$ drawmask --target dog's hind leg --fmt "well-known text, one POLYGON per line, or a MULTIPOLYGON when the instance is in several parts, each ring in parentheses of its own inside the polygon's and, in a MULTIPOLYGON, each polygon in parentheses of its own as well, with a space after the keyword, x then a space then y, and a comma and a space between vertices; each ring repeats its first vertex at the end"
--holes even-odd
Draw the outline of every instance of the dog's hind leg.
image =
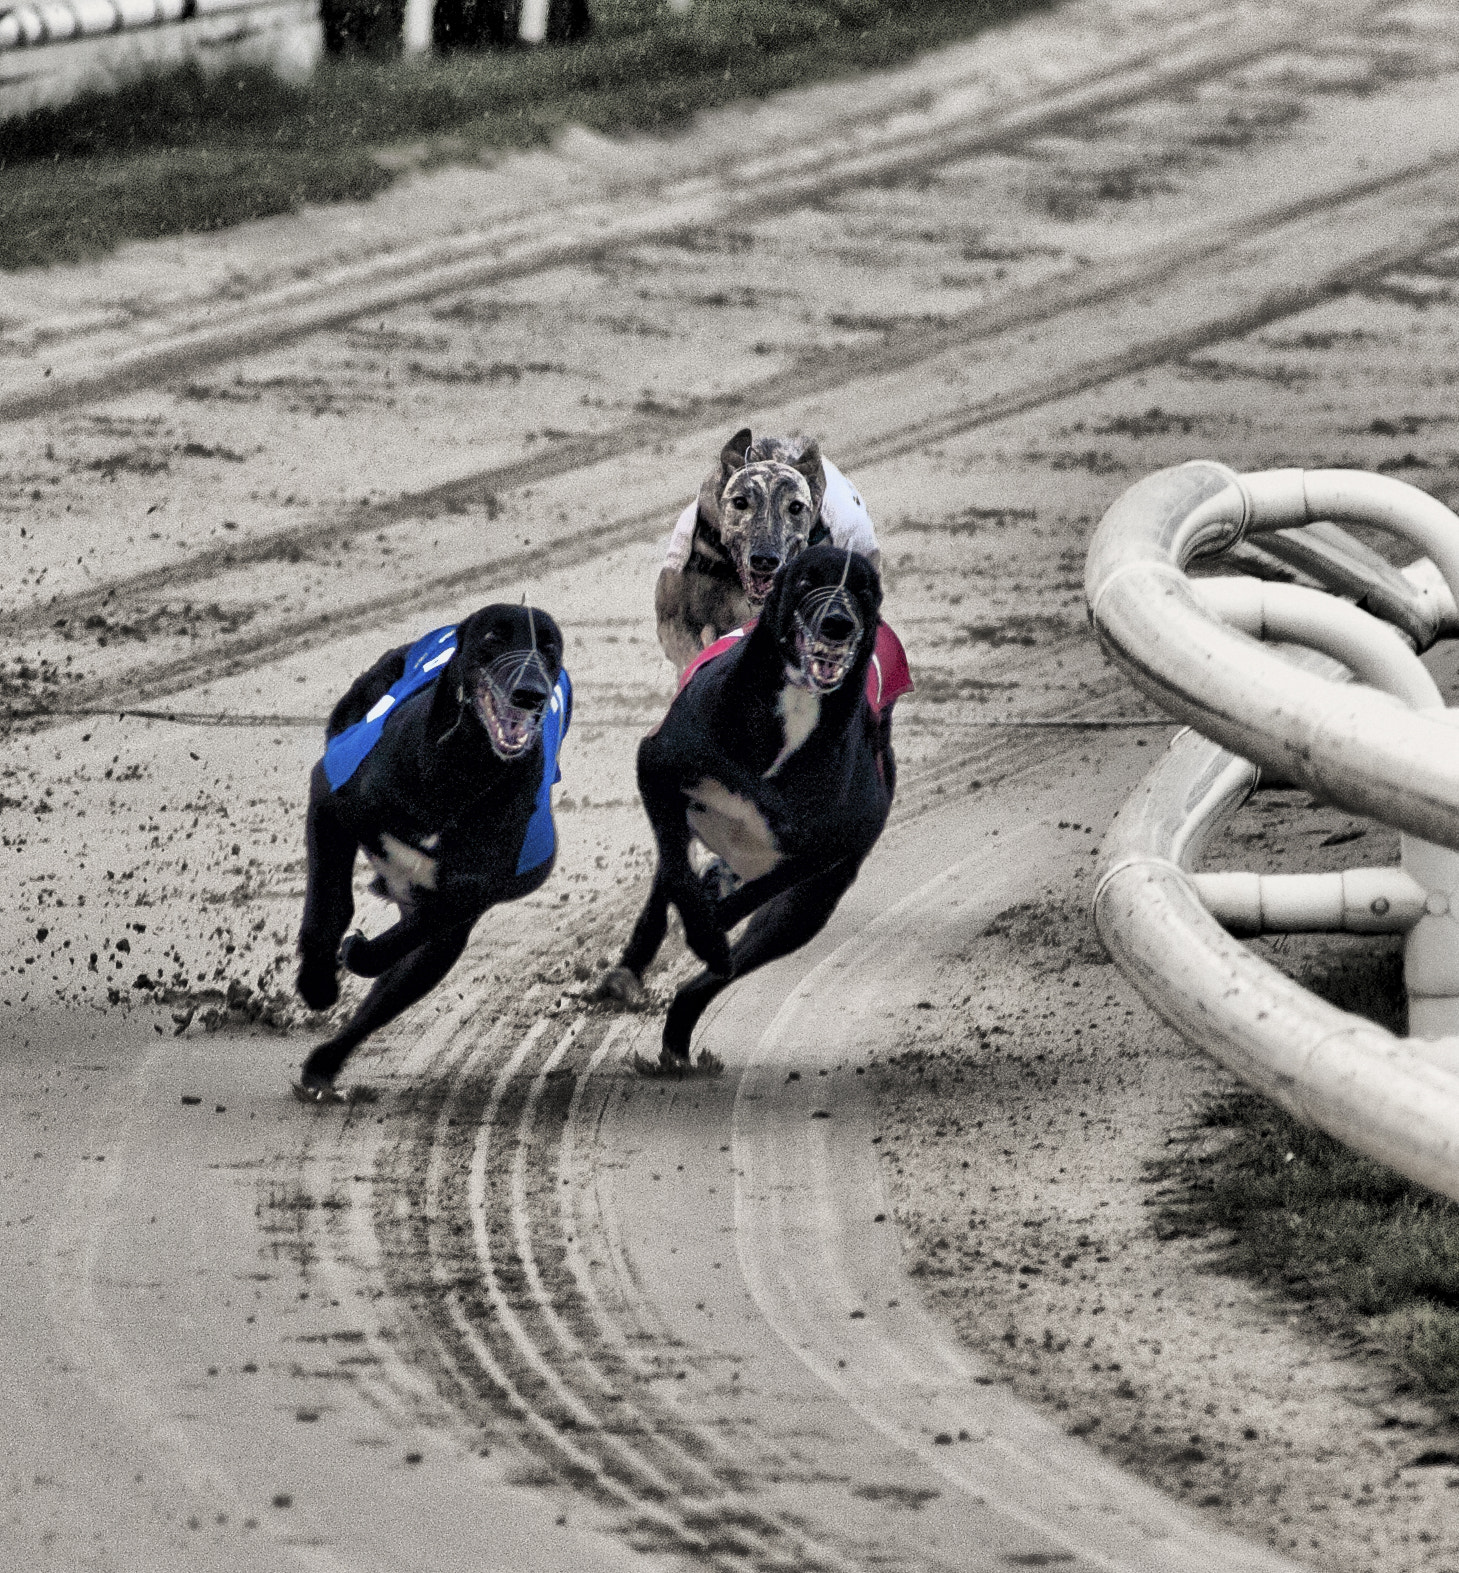
POLYGON ((661 1061, 666 1067, 688 1063, 692 1033, 706 1008, 728 983, 800 948, 824 927, 842 896, 855 880, 860 860, 846 859, 768 901, 754 913, 742 937, 731 947, 732 975, 724 977, 703 970, 680 989, 673 1000, 663 1031, 661 1061))
POLYGON ((389 929, 371 940, 359 932, 348 935, 341 948, 340 960, 346 970, 359 977, 374 979, 381 977, 393 966, 405 959, 428 940, 432 931, 416 913, 407 913, 389 929))
POLYGON ((303 1081, 306 1088, 331 1084, 351 1053, 367 1036, 390 1022, 441 982, 463 953, 473 925, 466 923, 439 930, 377 979, 352 1017, 336 1035, 316 1047, 303 1062, 303 1081))
POLYGON ((352 874, 357 850, 356 839, 339 821, 321 765, 313 776, 305 832, 307 865, 305 901, 297 947, 301 959, 296 981, 299 994, 312 1009, 326 1009, 338 999, 337 951, 353 914, 352 874))

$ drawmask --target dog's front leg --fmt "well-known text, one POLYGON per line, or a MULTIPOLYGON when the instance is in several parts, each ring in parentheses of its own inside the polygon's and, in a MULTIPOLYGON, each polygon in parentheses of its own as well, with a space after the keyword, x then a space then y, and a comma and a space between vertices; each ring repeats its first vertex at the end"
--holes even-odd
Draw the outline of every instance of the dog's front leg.
POLYGON ((473 925, 469 922, 437 930, 378 977, 359 1007, 339 1033, 314 1049, 303 1064, 304 1084, 331 1084, 351 1053, 368 1035, 384 1026, 425 995, 445 977, 464 950, 473 925))
POLYGON ((619 961, 604 977, 598 988, 598 997, 636 1005, 643 997, 642 981, 644 973, 655 957, 662 943, 667 927, 668 901, 666 889, 656 870, 650 893, 619 961))
POLYGON ((544 883, 556 859, 550 859, 524 875, 503 874, 493 861, 479 860, 468 867, 442 871, 437 889, 418 891, 412 904, 402 907, 398 920, 387 930, 371 939, 358 932, 347 938, 340 954, 343 965, 354 975, 376 979, 440 931, 465 925, 468 931, 489 907, 527 895, 544 883))
POLYGON ((681 794, 676 807, 676 818, 671 820, 659 840, 660 860, 656 883, 662 883, 664 897, 678 908, 689 947, 710 971, 726 977, 730 976, 730 948, 725 926, 719 919, 716 904, 694 872, 688 854, 691 838, 684 812, 684 800, 681 794))
POLYGON ((298 992, 311 1009, 326 1009, 338 999, 337 958, 339 947, 353 914, 352 874, 358 846, 355 836, 343 825, 321 764, 313 772, 305 831, 307 868, 305 902, 297 946, 300 958, 297 980, 298 992))
POLYGON ((716 913, 720 925, 727 931, 782 893, 805 880, 815 878, 825 865, 815 866, 800 858, 786 858, 770 872, 735 889, 717 902, 716 913))
MULTIPOLYGON (((728 967, 728 942, 723 927, 716 921, 713 903, 695 876, 688 856, 692 835, 687 820, 688 794, 688 779, 684 762, 672 746, 666 745, 662 732, 646 736, 638 751, 637 772, 640 795, 657 843, 658 861, 655 880, 662 888, 659 898, 678 907, 690 947, 706 966, 717 972, 728 967)), ((655 898, 652 894, 643 919, 649 919, 655 898)))
POLYGON ((682 673, 702 648, 696 627, 692 626, 688 592, 682 570, 666 567, 661 570, 655 589, 656 626, 661 647, 678 672, 682 673))

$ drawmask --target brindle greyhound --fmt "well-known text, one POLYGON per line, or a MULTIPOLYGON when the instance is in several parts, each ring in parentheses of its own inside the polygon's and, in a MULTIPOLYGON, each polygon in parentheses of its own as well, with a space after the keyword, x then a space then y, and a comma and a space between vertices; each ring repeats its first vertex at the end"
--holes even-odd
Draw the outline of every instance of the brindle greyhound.
POLYGON ((308 1102, 342 1101, 334 1079, 355 1047, 440 982, 461 955, 474 924, 489 907, 525 896, 541 886, 553 869, 556 845, 549 790, 559 777, 557 757, 571 715, 571 687, 562 662, 562 635, 549 615, 526 607, 494 605, 387 654, 355 681, 328 719, 325 755, 313 771, 306 825, 307 877, 297 988, 309 1007, 324 1010, 338 999, 338 966, 376 981, 342 1030, 310 1052, 295 1092, 308 1102), (400 908, 396 925, 374 939, 346 932, 353 913, 352 872, 360 848, 376 871, 375 890, 400 908))
POLYGON ((853 546, 879 568, 880 555, 873 526, 859 496, 838 469, 823 458, 815 441, 800 437, 752 436, 748 427, 733 435, 701 486, 697 501, 681 517, 654 592, 657 629, 662 648, 680 673, 708 645, 755 614, 763 603, 777 569, 809 544, 830 540, 834 545, 853 546))
POLYGON ((605 977, 601 992, 630 1002, 641 996, 642 977, 665 937, 668 906, 678 907, 689 945, 707 968, 677 991, 664 1028, 660 1060, 667 1069, 686 1066, 694 1027, 708 1004, 730 981, 801 947, 823 927, 883 829, 896 780, 889 736, 889 704, 911 684, 904 672, 884 694, 881 667, 871 671, 879 633, 880 581, 868 561, 852 552, 822 545, 807 548, 781 571, 755 626, 692 673, 661 723, 639 746, 637 781, 659 848, 653 887, 617 968, 605 977), (688 847, 696 836, 728 864, 743 883, 719 900, 691 868, 688 847), (746 916, 752 921, 732 946, 727 932, 746 916), (869 686, 885 711, 872 707, 869 686))

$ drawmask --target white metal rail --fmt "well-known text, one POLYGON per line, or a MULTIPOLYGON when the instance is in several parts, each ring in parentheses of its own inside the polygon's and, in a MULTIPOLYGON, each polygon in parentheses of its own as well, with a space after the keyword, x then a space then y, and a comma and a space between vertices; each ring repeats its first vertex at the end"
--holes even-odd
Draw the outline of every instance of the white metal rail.
POLYGON ((1183 733, 1117 818, 1104 846, 1095 899, 1096 923, 1110 953, 1164 1018, 1270 1097, 1358 1149, 1459 1199, 1459 852, 1459 731, 1415 649, 1459 632, 1459 517, 1406 483, 1358 472, 1285 470, 1243 475, 1204 460, 1157 473, 1131 488, 1107 513, 1090 548, 1086 580, 1091 615, 1102 643, 1144 691, 1202 735, 1183 733), (1314 876, 1195 872, 1206 842, 1263 778, 1307 787, 1319 797, 1402 830, 1400 866, 1314 876), (1411 1036, 1406 1040, 1320 1001, 1231 938, 1220 924, 1242 933, 1298 929, 1404 933, 1411 1036), (1422 551, 1426 558, 1400 573, 1333 523, 1376 525, 1422 551), (1225 552, 1257 570, 1306 579, 1305 585, 1187 577, 1190 563, 1225 552), (1316 588, 1319 584, 1360 598, 1371 611, 1316 588), (1270 650, 1264 639, 1321 654, 1270 650))
POLYGON ((268 66, 284 77, 299 78, 311 71, 322 46, 317 0, 0 0, 0 122, 63 103, 87 89, 108 90, 146 71, 193 61, 215 71, 244 61, 268 66))

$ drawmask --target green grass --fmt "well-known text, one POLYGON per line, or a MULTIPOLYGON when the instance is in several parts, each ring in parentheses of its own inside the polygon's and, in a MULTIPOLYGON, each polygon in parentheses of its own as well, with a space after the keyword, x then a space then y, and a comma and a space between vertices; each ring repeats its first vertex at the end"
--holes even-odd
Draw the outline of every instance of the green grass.
POLYGON ((608 134, 669 128, 712 105, 884 67, 1046 4, 1049 0, 699 0, 686 16, 674 16, 660 0, 594 0, 595 32, 583 43, 533 51, 505 50, 404 61, 360 56, 327 60, 306 84, 289 84, 251 66, 207 75, 192 66, 144 77, 110 95, 95 94, 0 125, 0 269, 14 269, 102 254, 127 239, 209 230, 319 202, 366 198, 390 183, 400 159, 379 160, 381 150, 410 148, 412 162, 428 164, 541 144, 571 121, 608 134))
MULTIPOLYGON (((1302 1125, 1255 1094, 1238 1090, 1210 1101, 1173 1157, 1156 1165, 1154 1177, 1166 1187, 1158 1222, 1164 1234, 1215 1238, 1214 1266, 1253 1278, 1291 1298, 1313 1305, 1323 1320, 1369 1336, 1405 1363, 1422 1383, 1437 1394, 1459 1393, 1459 1206, 1302 1125)), ((1353 956, 1313 982, 1347 1008, 1379 1004, 1364 1013, 1396 1018, 1401 981, 1396 950, 1353 956)))

